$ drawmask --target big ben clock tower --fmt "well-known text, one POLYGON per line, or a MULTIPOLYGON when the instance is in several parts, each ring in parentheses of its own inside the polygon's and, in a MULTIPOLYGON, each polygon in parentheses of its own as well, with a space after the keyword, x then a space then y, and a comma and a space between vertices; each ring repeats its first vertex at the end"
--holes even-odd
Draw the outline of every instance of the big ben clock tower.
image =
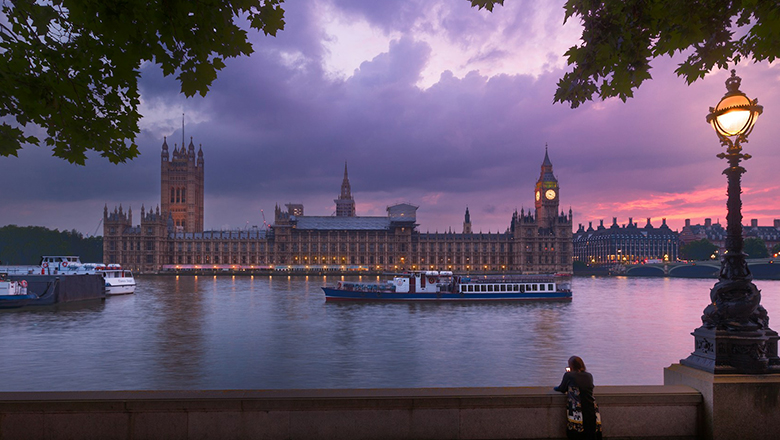
POLYGON ((553 226, 558 215, 559 200, 560 198, 558 181, 553 174, 553 167, 547 152, 547 148, 545 148, 545 155, 541 170, 540 177, 535 186, 535 202, 537 225, 548 228, 553 226))

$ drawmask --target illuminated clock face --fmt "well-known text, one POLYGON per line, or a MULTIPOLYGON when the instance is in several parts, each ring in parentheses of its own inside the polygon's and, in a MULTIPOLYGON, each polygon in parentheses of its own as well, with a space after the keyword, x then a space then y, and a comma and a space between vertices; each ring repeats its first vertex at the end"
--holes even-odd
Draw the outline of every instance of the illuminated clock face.
POLYGON ((556 193, 554 190, 550 189, 546 191, 545 195, 548 200, 551 200, 555 198, 556 194, 556 193))
POLYGON ((536 192, 535 196, 537 201, 539 201, 541 197, 541 195, 540 191, 536 191, 536 192))

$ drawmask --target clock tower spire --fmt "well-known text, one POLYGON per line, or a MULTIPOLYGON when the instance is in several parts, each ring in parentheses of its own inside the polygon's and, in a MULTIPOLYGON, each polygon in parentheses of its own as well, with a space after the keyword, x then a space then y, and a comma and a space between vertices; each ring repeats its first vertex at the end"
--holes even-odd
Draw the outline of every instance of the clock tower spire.
POLYGON ((558 215, 559 197, 560 197, 558 182, 553 173, 553 166, 551 160, 550 162, 546 144, 545 149, 545 156, 541 168, 540 176, 535 187, 535 203, 537 224, 542 227, 548 228, 553 226, 558 215))

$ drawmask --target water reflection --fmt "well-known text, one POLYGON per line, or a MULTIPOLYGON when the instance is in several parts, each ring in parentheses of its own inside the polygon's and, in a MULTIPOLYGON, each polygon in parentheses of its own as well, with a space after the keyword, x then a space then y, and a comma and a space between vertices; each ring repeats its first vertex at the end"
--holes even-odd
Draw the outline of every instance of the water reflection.
MULTIPOLYGON (((66 307, 0 312, 0 371, 24 371, 12 381, 0 381, 1 390, 344 388, 557 385, 569 355, 582 355, 597 384, 662 384, 663 368, 685 356, 694 348, 690 332, 697 327, 713 281, 652 278, 575 278, 573 302, 480 303, 326 303, 320 287, 334 283, 338 277, 181 277, 139 277, 136 295, 112 297, 103 302, 76 304, 66 307)), ((780 281, 759 281, 764 303, 771 317, 780 316, 780 281)))
POLYGON ((150 372, 150 384, 153 389, 176 388, 195 388, 201 379, 205 348, 203 328, 207 313, 204 309, 204 299, 207 295, 203 285, 198 278, 176 276, 171 290, 166 279, 145 279, 138 284, 143 287, 136 293, 140 297, 149 296, 155 302, 149 306, 151 330, 150 347, 152 351, 153 368, 150 372))

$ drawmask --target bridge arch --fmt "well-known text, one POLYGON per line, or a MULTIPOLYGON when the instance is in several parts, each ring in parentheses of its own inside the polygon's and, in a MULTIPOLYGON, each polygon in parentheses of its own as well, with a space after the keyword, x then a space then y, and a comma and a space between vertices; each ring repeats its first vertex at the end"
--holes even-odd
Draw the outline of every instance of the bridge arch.
POLYGON ((664 268, 662 266, 640 265, 626 269, 626 276, 661 277, 665 276, 664 268))
POLYGON ((717 278, 720 268, 719 264, 697 263, 681 265, 670 268, 669 273, 669 277, 700 278, 717 278))

